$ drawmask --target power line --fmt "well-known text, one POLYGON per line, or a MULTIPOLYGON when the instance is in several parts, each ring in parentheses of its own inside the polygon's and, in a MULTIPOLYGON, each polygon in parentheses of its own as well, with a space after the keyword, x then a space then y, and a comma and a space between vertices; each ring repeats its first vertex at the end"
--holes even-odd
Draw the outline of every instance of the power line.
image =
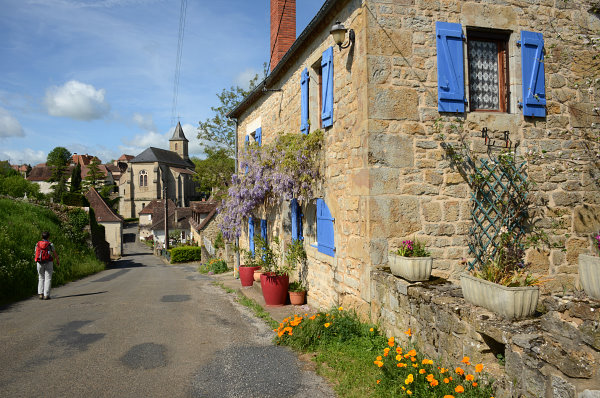
POLYGON ((180 17, 179 24, 178 43, 175 68, 174 77, 173 92, 173 96, 171 118, 171 125, 174 126, 175 122, 178 99, 178 93, 180 74, 180 70, 184 37, 185 25, 187 6, 187 0, 181 0, 180 17))

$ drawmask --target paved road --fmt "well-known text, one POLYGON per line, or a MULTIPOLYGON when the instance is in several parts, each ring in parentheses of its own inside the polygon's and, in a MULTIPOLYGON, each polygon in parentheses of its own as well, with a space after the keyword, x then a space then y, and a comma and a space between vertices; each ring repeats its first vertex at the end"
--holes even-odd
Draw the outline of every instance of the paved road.
POLYGON ((288 349, 271 345, 272 332, 263 322, 253 317, 247 309, 234 302, 232 295, 213 285, 210 277, 200 275, 191 267, 167 266, 144 246, 135 242, 135 227, 126 229, 125 257, 108 270, 53 290, 51 300, 43 301, 33 298, 0 310, 0 397, 299 397, 333 397, 331 389, 288 349))

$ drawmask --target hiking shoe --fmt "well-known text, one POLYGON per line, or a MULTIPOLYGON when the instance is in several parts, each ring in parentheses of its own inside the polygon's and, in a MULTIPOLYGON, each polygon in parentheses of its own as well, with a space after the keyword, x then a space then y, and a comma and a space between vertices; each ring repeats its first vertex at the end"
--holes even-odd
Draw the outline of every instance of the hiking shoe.
POLYGON ((46 300, 50 300, 51 299, 50 296, 44 296, 44 298, 42 299, 46 300))
POLYGON ((40 300, 43 300, 44 298, 43 294, 40 294, 38 295, 40 300))

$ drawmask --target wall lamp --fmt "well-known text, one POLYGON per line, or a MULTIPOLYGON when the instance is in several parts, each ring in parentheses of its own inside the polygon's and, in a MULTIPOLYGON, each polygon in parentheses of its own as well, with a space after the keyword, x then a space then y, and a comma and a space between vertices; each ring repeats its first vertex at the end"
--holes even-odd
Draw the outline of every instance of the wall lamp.
POLYGON ((340 49, 344 49, 354 44, 355 40, 355 33, 353 29, 349 30, 348 38, 348 42, 345 46, 343 43, 345 39, 346 33, 348 30, 338 19, 332 28, 330 32, 335 42, 339 47, 340 49))

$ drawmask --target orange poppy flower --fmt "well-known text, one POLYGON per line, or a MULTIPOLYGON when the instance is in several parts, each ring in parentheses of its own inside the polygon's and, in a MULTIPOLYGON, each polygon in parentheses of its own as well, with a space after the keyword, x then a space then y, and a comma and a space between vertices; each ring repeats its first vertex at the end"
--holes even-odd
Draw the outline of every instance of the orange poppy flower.
POLYGON ((470 361, 470 357, 466 356, 465 355, 461 361, 463 363, 468 364, 470 361))
POLYGON ((443 381, 443 382, 447 384, 451 381, 447 378, 444 378, 443 381))
POLYGON ((375 383, 380 384, 380 380, 379 379, 375 381, 377 382, 375 383))
POLYGON ((416 364, 412 364, 412 365, 414 368, 418 368, 418 364, 414 363, 416 364))
POLYGON ((473 387, 477 387, 478 383, 474 382, 472 384, 473 387))
POLYGON ((377 356, 376 360, 377 359, 379 361, 383 360, 382 359, 382 356, 377 356))
POLYGON ((413 349, 411 350, 407 353, 409 356, 413 356, 413 357, 417 355, 416 351, 417 350, 413 349))
POLYGON ((404 332, 404 333, 410 337, 411 335, 412 337, 412 333, 410 327, 408 330, 404 332))
POLYGON ((421 369, 420 368, 419 373, 422 374, 426 373, 426 370, 425 369, 421 369))
POLYGON ((428 374, 426 378, 427 381, 430 382, 434 380, 434 375, 432 374, 428 374))
POLYGON ((483 369, 483 364, 477 364, 475 367, 475 371, 477 372, 481 372, 483 369))
POLYGON ((464 391, 464 387, 463 387, 460 385, 459 385, 455 388, 455 392, 459 393, 463 393, 464 391))
POLYGON ((437 386, 439 384, 438 380, 435 379, 431 381, 430 384, 433 387, 437 386))
POLYGON ((472 381, 474 380, 474 376, 471 374, 467 374, 465 377, 466 380, 468 381, 472 381))
POLYGON ((411 390, 407 390, 406 392, 408 395, 412 395, 412 391, 411 390))
POLYGON ((408 365, 404 363, 399 363, 398 362, 397 367, 405 367, 408 365))
POLYGON ((458 367, 455 370, 455 371, 457 374, 462 375, 464 374, 464 370, 462 368, 458 367))
POLYGON ((413 382, 414 380, 414 376, 411 374, 409 374, 405 380, 405 384, 407 384, 407 385, 413 382))
POLYGON ((446 395, 442 398, 456 398, 452 395, 446 395))
POLYGON ((325 323, 324 326, 326 328, 328 328, 330 325, 330 323, 325 323))
POLYGON ((395 357, 398 362, 399 360, 399 362, 403 359, 401 355, 396 355, 396 357, 395 357))
POLYGON ((369 331, 372 332, 375 330, 372 328, 371 327, 369 331))
POLYGON ((341 305, 338 309, 339 311, 343 311, 343 307, 341 305))

